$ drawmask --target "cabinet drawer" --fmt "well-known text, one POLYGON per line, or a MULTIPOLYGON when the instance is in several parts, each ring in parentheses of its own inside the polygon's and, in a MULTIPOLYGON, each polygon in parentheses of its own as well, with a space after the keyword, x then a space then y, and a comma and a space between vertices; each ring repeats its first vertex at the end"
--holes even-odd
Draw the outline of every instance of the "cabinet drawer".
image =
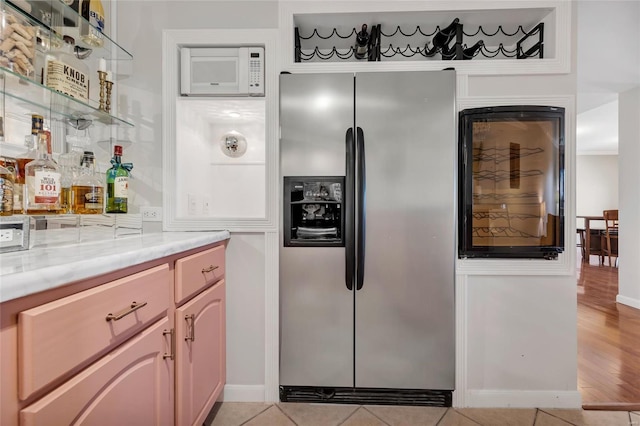
POLYGON ((215 282, 223 278, 225 273, 225 246, 221 245, 211 249, 180 259, 176 262, 175 269, 175 300, 178 305, 188 298, 215 282))
POLYGON ((18 320, 19 382, 19 397, 23 400, 52 381, 105 351, 114 347, 144 328, 161 315, 167 312, 171 302, 170 273, 168 263, 46 304, 20 313, 18 320), (135 309, 134 301, 139 308, 135 309))

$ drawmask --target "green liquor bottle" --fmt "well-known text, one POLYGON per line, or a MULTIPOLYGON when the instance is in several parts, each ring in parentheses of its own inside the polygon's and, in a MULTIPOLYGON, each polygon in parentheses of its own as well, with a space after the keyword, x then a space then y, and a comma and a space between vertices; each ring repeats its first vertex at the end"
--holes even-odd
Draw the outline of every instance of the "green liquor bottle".
POLYGON ((131 163, 122 163, 121 159, 122 153, 122 147, 118 145, 114 145, 114 155, 111 161, 112 167, 106 172, 107 189, 106 213, 127 213, 128 195, 128 188, 130 172, 133 166, 131 163))

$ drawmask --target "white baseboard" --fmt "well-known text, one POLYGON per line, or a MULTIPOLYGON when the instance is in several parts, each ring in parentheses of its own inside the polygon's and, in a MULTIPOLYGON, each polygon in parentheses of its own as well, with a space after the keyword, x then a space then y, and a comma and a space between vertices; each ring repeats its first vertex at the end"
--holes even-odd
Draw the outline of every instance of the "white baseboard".
POLYGON ((222 400, 226 402, 265 402, 265 390, 264 385, 233 385, 227 384, 224 388, 222 400))
POLYGON ((628 297, 627 296, 617 295, 615 300, 619 303, 638 309, 640 309, 640 300, 628 297))
POLYGON ((577 391, 511 391, 467 390, 465 397, 465 407, 456 407, 459 408, 471 407, 478 408, 561 408, 576 409, 581 408, 582 403, 581 394, 577 391))

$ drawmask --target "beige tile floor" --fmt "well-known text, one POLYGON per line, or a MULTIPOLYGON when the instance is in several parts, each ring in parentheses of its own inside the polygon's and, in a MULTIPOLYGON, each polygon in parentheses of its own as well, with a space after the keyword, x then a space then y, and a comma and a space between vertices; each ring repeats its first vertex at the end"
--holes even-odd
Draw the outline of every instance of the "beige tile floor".
POLYGON ((565 426, 640 426, 640 412, 614 411, 596 411, 553 409, 483 409, 471 408, 463 409, 428 407, 349 405, 291 403, 268 404, 262 403, 243 403, 223 402, 215 405, 204 426, 399 426, 565 426))

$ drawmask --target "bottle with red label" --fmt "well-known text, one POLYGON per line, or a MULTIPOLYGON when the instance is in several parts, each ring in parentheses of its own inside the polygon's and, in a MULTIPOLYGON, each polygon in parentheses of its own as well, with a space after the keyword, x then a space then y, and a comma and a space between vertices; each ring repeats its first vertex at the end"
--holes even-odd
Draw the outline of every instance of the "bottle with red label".
POLYGON ((60 213, 61 207, 60 203, 61 181, 61 174, 58 164, 52 159, 51 154, 47 149, 47 135, 42 132, 38 134, 37 155, 36 159, 26 164, 25 169, 26 192, 25 205, 25 210, 27 214, 56 214, 60 213))

